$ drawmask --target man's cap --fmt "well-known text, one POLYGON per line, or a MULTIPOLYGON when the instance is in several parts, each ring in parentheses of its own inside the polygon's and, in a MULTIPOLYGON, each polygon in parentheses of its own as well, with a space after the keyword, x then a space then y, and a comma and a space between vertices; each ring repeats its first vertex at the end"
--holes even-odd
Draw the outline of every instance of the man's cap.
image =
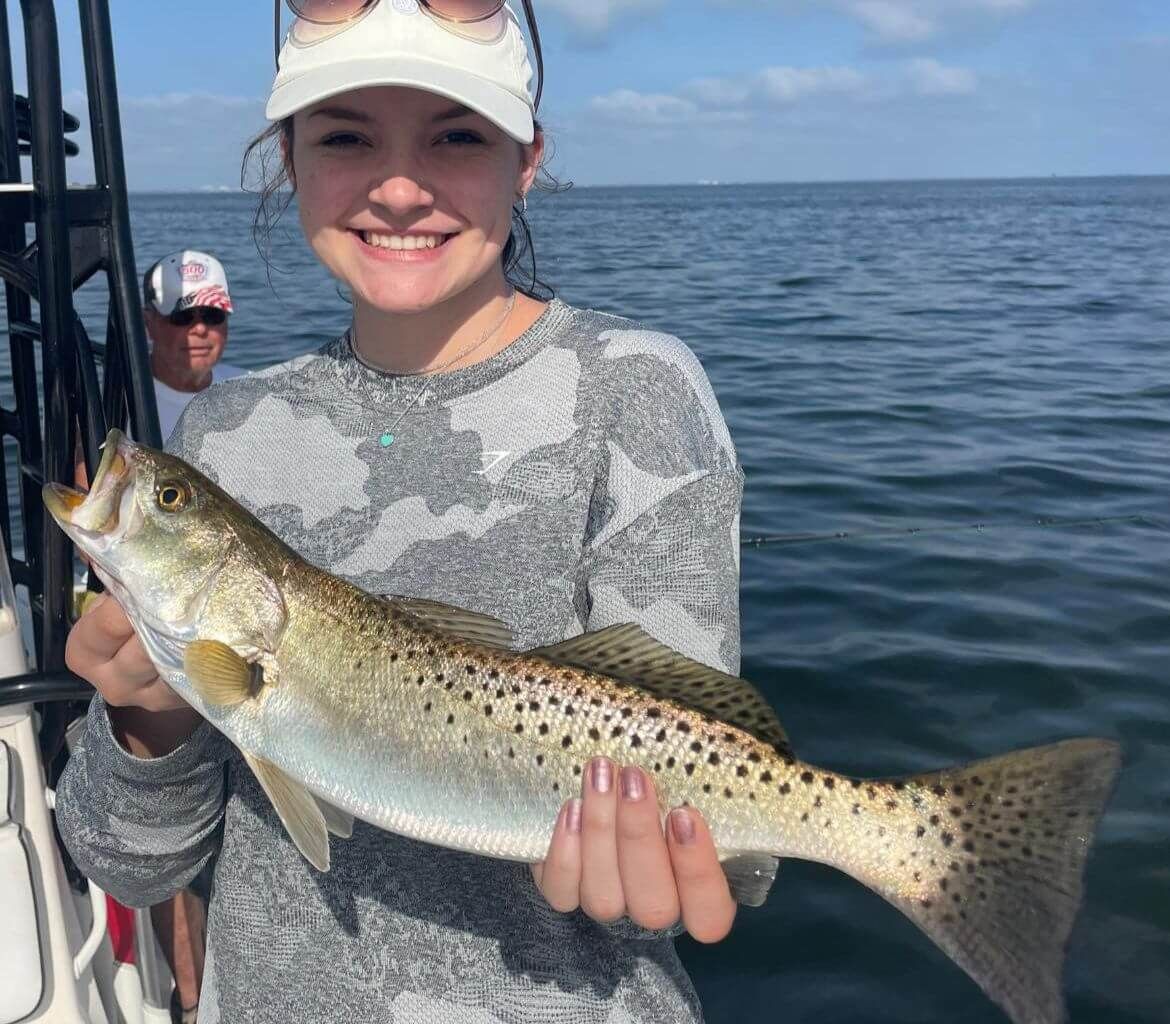
POLYGON ((233 312, 225 270, 217 259, 203 252, 192 250, 181 250, 162 258, 147 272, 144 290, 144 301, 164 316, 192 307, 208 307, 221 309, 228 313, 233 312))
POLYGON ((290 30, 280 53, 278 70, 266 108, 267 119, 277 121, 325 99, 359 88, 392 85, 410 87, 444 96, 483 115, 517 141, 527 144, 534 138, 534 113, 530 85, 533 75, 522 30, 512 10, 506 4, 498 16, 501 30, 490 40, 470 39, 438 23, 435 17, 421 10, 417 0, 380 0, 349 26, 330 26, 334 34, 315 42, 299 41, 296 22, 290 30))

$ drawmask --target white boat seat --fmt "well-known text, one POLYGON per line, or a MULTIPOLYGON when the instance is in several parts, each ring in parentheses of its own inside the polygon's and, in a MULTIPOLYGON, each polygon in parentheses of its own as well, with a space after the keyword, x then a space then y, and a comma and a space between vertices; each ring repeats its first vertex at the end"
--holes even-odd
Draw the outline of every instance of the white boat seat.
POLYGON ((14 1024, 30 1015, 41 1000, 44 984, 32 873, 21 827, 12 817, 18 778, 15 771, 14 754, 5 742, 0 741, 0 893, 3 897, 3 911, 0 915, 0 1024, 14 1024))

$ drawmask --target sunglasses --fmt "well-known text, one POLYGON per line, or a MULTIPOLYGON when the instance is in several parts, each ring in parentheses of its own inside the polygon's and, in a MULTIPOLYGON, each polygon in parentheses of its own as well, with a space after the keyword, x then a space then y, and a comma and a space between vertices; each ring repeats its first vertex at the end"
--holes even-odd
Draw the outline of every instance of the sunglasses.
POLYGON ((189 327, 198 320, 210 327, 220 326, 226 322, 227 314, 224 310, 212 307, 192 307, 172 313, 166 317, 171 325, 178 327, 189 327))
MULTIPOLYGON (((376 6, 379 0, 286 0, 288 6, 297 19, 291 31, 294 40, 303 44, 322 41, 350 27, 376 6)), ((418 6, 438 24, 456 35, 481 41, 489 41, 499 36, 504 24, 500 15, 505 6, 505 0, 417 0, 418 6)), ((543 87, 544 72, 541 42, 531 0, 522 0, 537 66, 537 84, 534 97, 534 110, 538 110, 543 87)), ((280 17, 281 0, 274 0, 274 47, 278 69, 281 44, 280 17)))

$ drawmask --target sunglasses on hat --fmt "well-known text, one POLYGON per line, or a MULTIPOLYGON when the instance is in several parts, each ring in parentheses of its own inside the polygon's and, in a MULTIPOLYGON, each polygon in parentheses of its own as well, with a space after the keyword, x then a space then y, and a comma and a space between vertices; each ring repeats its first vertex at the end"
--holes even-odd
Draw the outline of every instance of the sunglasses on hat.
MULTIPOLYGON (((347 29, 376 6, 380 0, 286 0, 288 6, 297 19, 292 30, 293 38, 303 44, 321 41, 347 29)), ((505 0, 416 0, 418 7, 442 27, 459 36, 488 42, 499 35, 502 25, 498 16, 505 6, 505 0)), ((538 110, 543 86, 543 63, 541 43, 531 0, 522 0, 529 28, 537 67, 537 83, 534 98, 534 110, 538 110)), ((274 43, 278 69, 281 42, 280 25, 280 0, 274 0, 274 43)))
POLYGON ((211 307, 190 307, 185 309, 174 312, 166 317, 170 324, 177 327, 188 327, 198 320, 210 327, 220 326, 226 321, 227 313, 222 309, 211 307))

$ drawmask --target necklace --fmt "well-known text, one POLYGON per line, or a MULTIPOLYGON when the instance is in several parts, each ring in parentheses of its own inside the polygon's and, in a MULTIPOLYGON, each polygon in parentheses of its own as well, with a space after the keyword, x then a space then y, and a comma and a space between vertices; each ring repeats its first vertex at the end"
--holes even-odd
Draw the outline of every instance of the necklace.
MULTIPOLYGON (((454 365, 481 347, 499 331, 511 313, 516 299, 516 291, 513 289, 503 313, 486 332, 473 342, 459 351, 455 356, 439 365, 408 373, 398 375, 406 377, 424 376, 424 382, 401 413, 384 429, 379 438, 379 443, 382 448, 388 448, 394 444, 396 439, 395 430, 413 408, 418 405, 429 391, 435 377, 444 370, 454 365)), ((351 346, 355 356, 363 365, 370 367, 362 358, 357 345, 356 324, 351 329, 351 346)))

